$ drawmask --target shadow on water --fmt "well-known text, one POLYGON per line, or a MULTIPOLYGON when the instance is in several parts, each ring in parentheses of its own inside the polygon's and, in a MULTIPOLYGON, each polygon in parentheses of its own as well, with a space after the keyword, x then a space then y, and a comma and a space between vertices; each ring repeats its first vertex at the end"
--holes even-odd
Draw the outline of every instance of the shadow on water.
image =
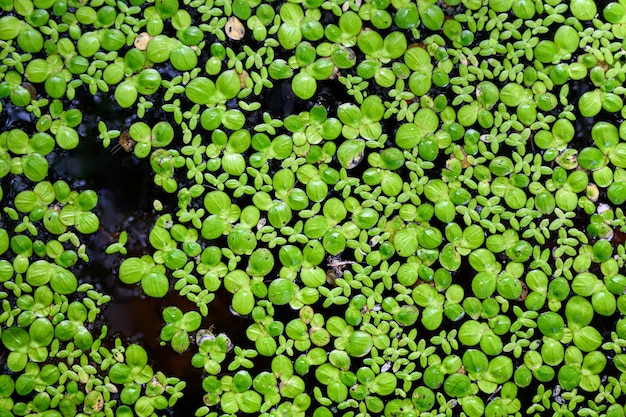
MULTIPOLYGON (((201 405, 201 371, 190 366, 192 351, 180 356, 169 346, 160 346, 159 334, 163 323, 161 312, 166 305, 177 305, 184 311, 196 309, 192 303, 172 292, 165 299, 155 299, 143 296, 139 287, 122 284, 117 277, 117 271, 123 259, 120 255, 108 255, 104 252, 107 246, 117 241, 121 231, 128 231, 127 256, 140 256, 148 252, 148 234, 158 215, 153 208, 153 200, 158 199, 164 203, 166 209, 176 206, 175 198, 159 190, 154 184, 149 161, 139 159, 121 149, 114 149, 115 142, 108 148, 103 147, 98 135, 97 128, 96 112, 85 112, 80 144, 76 150, 52 155, 50 162, 50 180, 64 179, 70 181, 74 189, 92 189, 98 193, 98 206, 94 209, 100 220, 100 228, 87 242, 87 252, 90 259, 80 272, 81 281, 90 283, 112 298, 105 306, 97 324, 107 326, 109 340, 105 343, 112 345, 114 338, 119 337, 126 343, 136 342, 144 346, 149 353, 154 370, 189 381, 184 396, 173 411, 173 415, 184 415, 201 405)), ((93 334, 99 334, 99 329, 93 329, 93 334)))
MULTIPOLYGON (((174 212, 177 202, 175 195, 169 195, 154 185, 152 171, 147 159, 141 160, 121 149, 113 150, 113 142, 109 148, 103 148, 97 132, 97 116, 89 115, 101 113, 86 111, 80 146, 72 151, 51 155, 50 180, 64 179, 70 181, 74 189, 91 189, 97 192, 99 199, 98 206, 94 209, 100 220, 100 228, 88 241, 87 250, 90 260, 80 271, 79 275, 82 282, 89 282, 102 292, 110 296, 111 300, 104 307, 96 326, 107 325, 108 337, 104 344, 112 346, 115 338, 120 337, 125 343, 140 343, 148 351, 154 369, 188 382, 183 395, 171 411, 172 416, 192 415, 203 404, 202 371, 191 366, 191 360, 198 347, 192 342, 190 349, 182 355, 174 352, 170 345, 161 345, 159 335, 164 323, 161 311, 167 306, 178 306, 183 312, 198 310, 196 306, 173 290, 161 299, 150 298, 143 295, 138 285, 127 285, 120 282, 117 276, 119 266, 124 258, 151 253, 148 238, 149 232, 160 213, 154 211, 153 202, 156 198, 164 204, 164 212, 174 212), (105 250, 108 245, 117 242, 121 231, 128 232, 127 255, 106 255, 105 250)), ((234 316, 230 310, 231 295, 222 288, 216 294, 216 298, 209 306, 209 314, 203 321, 201 328, 226 333, 235 345, 247 348, 250 343, 244 334, 250 320, 234 316)), ((93 333, 98 334, 100 329, 94 328, 93 333)))

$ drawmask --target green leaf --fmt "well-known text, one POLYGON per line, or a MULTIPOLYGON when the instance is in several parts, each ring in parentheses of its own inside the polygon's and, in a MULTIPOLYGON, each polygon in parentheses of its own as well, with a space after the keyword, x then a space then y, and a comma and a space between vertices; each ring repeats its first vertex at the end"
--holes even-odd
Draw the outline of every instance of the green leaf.
POLYGON ((23 329, 19 327, 14 326, 8 328, 2 332, 1 340, 5 347, 12 352, 19 352, 24 353, 28 351, 28 346, 30 339, 29 334, 23 329))
POLYGON ((143 290, 145 294, 151 297, 157 298, 161 298, 165 296, 169 290, 169 281, 167 277, 163 273, 155 271, 151 271, 144 275, 141 279, 141 285, 143 290))
POLYGON ((470 320, 462 324, 459 330, 458 335, 459 341, 465 345, 470 346, 474 346, 479 343, 483 333, 484 329, 480 323, 474 320, 470 320))
POLYGON ((442 26, 444 22, 444 14, 442 10, 437 5, 433 4, 428 4, 426 3, 425 7, 419 6, 419 14, 423 24, 429 29, 434 31, 438 31, 442 26))
POLYGON ((131 257, 123 261, 120 266, 119 273, 119 277, 122 282, 126 284, 133 284, 139 282, 147 271, 148 271, 151 266, 142 260, 143 259, 131 257))
POLYGON ((74 274, 70 271, 60 267, 55 266, 55 267, 50 278, 50 285, 52 289, 56 292, 60 294, 67 295, 74 293, 78 287, 78 282, 74 274))
POLYGON ((0 39, 6 41, 11 40, 17 37, 20 32, 20 29, 22 25, 22 21, 14 16, 3 16, 0 20, 0 39))
POLYGON ((46 159, 41 155, 37 153, 32 153, 27 155, 26 155, 21 158, 21 163, 24 174, 28 179, 34 182, 38 182, 42 181, 47 177, 48 173, 48 163, 46 159))
POLYGON ((37 319, 30 325, 29 330, 30 340, 34 343, 40 347, 47 347, 53 339, 54 335, 54 328, 51 322, 46 318, 41 317, 37 319))
POLYGON ((215 84, 217 91, 217 93, 221 96, 222 100, 228 100, 233 98, 237 96, 241 89, 241 82, 238 74, 233 70, 229 70, 221 73, 218 77, 215 84))
POLYGON ((275 305, 284 305, 288 303, 294 296, 298 288, 296 284, 292 281, 284 278, 278 278, 271 282, 268 288, 268 297, 271 302, 275 305))
POLYGON ((189 100, 191 100, 193 103, 202 105, 211 103, 214 99, 216 95, 216 87, 212 80, 205 77, 197 77, 189 82, 185 88, 185 94, 189 100))
POLYGON ((346 352, 354 357, 363 357, 369 353, 373 346, 373 341, 372 336, 365 332, 357 330, 357 331, 352 332, 348 339, 348 343, 346 347, 346 352))
POLYGON ((588 91, 582 94, 579 101, 578 106, 580 112, 583 117, 594 117, 599 113, 602 108, 602 103, 601 92, 598 90, 591 90, 593 91, 588 91))
POLYGON ((358 37, 358 46, 364 54, 369 55, 375 57, 379 55, 383 48, 383 39, 381 35, 376 31, 372 30, 362 30, 358 37))
POLYGON ((574 333, 574 338, 573 338, 575 346, 579 348, 582 352, 590 352, 594 351, 599 348, 602 343, 602 337, 600 333, 593 327, 589 326, 585 326, 581 328, 581 329, 574 333))
POLYGON ((472 393, 471 388, 471 382, 467 375, 462 374, 458 373, 455 373, 447 377, 444 383, 444 390, 448 396, 460 398, 467 396, 472 393))
POLYGON ((591 20, 596 16, 597 12, 597 7, 595 2, 590 0, 572 0, 570 3, 570 11, 572 12, 573 16, 580 20, 586 21, 591 20))
POLYGON ((245 316, 251 313, 255 305, 255 301, 254 296, 249 286, 244 286, 235 292, 233 296, 232 303, 233 310, 240 315, 245 316))
POLYGON ((397 380, 396 376, 392 373, 388 372, 382 372, 375 377, 370 389, 374 392, 379 395, 384 396, 392 394, 395 390, 397 384, 397 380))

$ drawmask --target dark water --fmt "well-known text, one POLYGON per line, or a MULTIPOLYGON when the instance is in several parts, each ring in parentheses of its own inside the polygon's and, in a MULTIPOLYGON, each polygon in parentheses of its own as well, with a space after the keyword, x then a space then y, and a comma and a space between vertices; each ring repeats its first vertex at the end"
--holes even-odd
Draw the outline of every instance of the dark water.
MULTIPOLYGON (((159 335, 164 323, 161 310, 168 306, 178 306, 184 312, 198 309, 194 304, 172 290, 163 300, 144 296, 138 285, 125 285, 116 278, 119 265, 125 258, 150 253, 152 249, 148 242, 149 231, 159 215, 154 209, 152 203, 156 199, 164 203, 164 212, 175 212, 176 202, 174 196, 166 194, 154 184, 148 160, 141 160, 121 150, 104 149, 92 129, 88 128, 87 135, 77 150, 58 156, 54 162, 54 176, 61 178, 72 178, 86 188, 96 190, 99 197, 99 204, 95 210, 101 222, 101 229, 89 239, 88 250, 90 261, 81 271, 80 280, 91 283, 104 293, 111 296, 111 300, 104 308, 98 324, 106 324, 108 328, 108 337, 104 344, 113 345, 113 339, 119 337, 126 343, 139 343, 147 349, 154 371, 162 371, 165 375, 177 377, 188 383, 183 396, 172 410, 173 415, 189 415, 202 405, 202 370, 191 367, 191 358, 195 350, 195 345, 183 354, 178 354, 168 345, 161 345, 159 335), (116 241, 121 230, 128 231, 127 255, 106 255, 104 251, 108 245, 116 241)), ((229 310, 230 299, 228 292, 220 291, 216 300, 210 304, 209 314, 202 324, 203 329, 212 327, 218 332, 227 330, 234 342, 240 344, 245 338, 245 320, 232 316, 229 310)), ((100 332, 94 328, 94 335, 100 332)))
MULTIPOLYGON (((73 190, 93 189, 98 195, 98 205, 94 210, 100 220, 100 229, 88 238, 86 244, 90 262, 75 271, 80 281, 91 283, 98 290, 111 296, 111 301, 104 306, 102 313, 92 327, 92 334, 99 335, 101 325, 108 326, 108 336, 104 343, 109 346, 114 346, 114 338, 120 337, 126 345, 132 342, 140 343, 147 350, 154 369, 188 382, 185 394, 173 410, 173 415, 189 415, 202 405, 201 371, 190 366, 192 350, 180 356, 168 346, 160 346, 159 333, 164 323, 161 313, 165 306, 176 305, 184 311, 196 309, 195 305, 172 292, 162 300, 145 297, 138 286, 127 286, 117 279, 117 270, 123 258, 119 254, 105 255, 105 248, 118 240, 119 231, 128 231, 127 256, 140 256, 149 252, 148 234, 158 215, 153 208, 155 198, 163 202, 166 210, 175 211, 176 197, 167 194, 154 185, 152 170, 147 159, 141 160, 112 144, 109 148, 103 148, 97 129, 99 114, 112 114, 107 101, 84 94, 81 101, 75 101, 74 105, 84 111, 83 123, 79 128, 81 142, 76 149, 69 151, 56 151, 47 156, 50 167, 48 178, 51 182, 62 179, 68 182, 73 190)), ((0 122, 7 129, 19 128, 30 134, 34 133, 32 120, 26 112, 17 110, 8 103, 4 103, 5 110, 0 116, 0 122)), ((243 329, 240 337, 245 336, 245 327, 229 322, 228 304, 216 302, 211 304, 211 314, 202 328, 228 326, 234 334, 239 328, 243 329), (226 318, 220 323, 214 323, 217 317, 226 318)), ((2 206, 8 206, 17 193, 32 186, 29 180, 9 175, 0 180, 4 195, 1 202, 2 206)), ((0 372, 5 373, 6 353, 3 349, 0 353, 0 372)), ((124 113, 116 113, 120 127, 127 123, 123 118, 124 113)), ((9 221, 4 215, 0 226, 10 229, 9 221)))

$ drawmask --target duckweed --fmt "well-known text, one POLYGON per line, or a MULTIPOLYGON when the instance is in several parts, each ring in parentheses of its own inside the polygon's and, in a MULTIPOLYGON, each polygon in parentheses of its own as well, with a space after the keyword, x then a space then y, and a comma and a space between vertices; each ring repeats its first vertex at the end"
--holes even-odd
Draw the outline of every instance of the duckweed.
POLYGON ((461 0, 309 0, 282 2, 255 0, 113 0, 0 0, 0 251, 0 416, 30 415, 119 417, 193 414, 197 416, 414 416, 625 415, 626 216, 626 126, 623 122, 625 6, 621 1, 600 5, 592 1, 461 0), (131 213, 110 205, 109 191, 72 166, 91 147, 114 167, 139 166, 149 204, 131 213), (106 319, 125 291, 141 306, 158 302, 157 330, 135 335, 111 331, 106 319), (151 346, 152 339, 192 370, 167 369, 151 346), (94 263, 117 277, 114 286, 94 276, 94 263))

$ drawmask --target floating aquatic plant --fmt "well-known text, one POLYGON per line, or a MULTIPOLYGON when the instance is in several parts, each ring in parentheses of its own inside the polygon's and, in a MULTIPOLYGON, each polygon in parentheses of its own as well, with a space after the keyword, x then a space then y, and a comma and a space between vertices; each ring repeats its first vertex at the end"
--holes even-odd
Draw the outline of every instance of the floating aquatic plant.
POLYGON ((259 0, 89 2, 0 1, 0 115, 6 127, 0 134, 0 255, 0 337, 5 374, 0 379, 0 414, 153 416, 172 411, 188 383, 202 388, 203 398, 196 416, 239 415, 440 415, 497 416, 552 412, 556 415, 623 415, 626 279, 623 275, 626 184, 622 126, 625 4, 613 1, 601 9, 592 1, 463 0, 263 2, 259 0), (161 330, 153 336, 178 353, 190 352, 201 379, 186 382, 164 376, 146 343, 150 336, 113 339, 100 316, 110 299, 88 273, 90 261, 104 258, 125 289, 174 303, 158 312, 161 330), (63 159, 83 152, 95 136, 118 159, 146 168, 161 195, 150 202, 146 231, 108 224, 108 196, 87 181, 63 177, 63 159), (214 306, 223 303, 241 325, 222 328, 214 306))

